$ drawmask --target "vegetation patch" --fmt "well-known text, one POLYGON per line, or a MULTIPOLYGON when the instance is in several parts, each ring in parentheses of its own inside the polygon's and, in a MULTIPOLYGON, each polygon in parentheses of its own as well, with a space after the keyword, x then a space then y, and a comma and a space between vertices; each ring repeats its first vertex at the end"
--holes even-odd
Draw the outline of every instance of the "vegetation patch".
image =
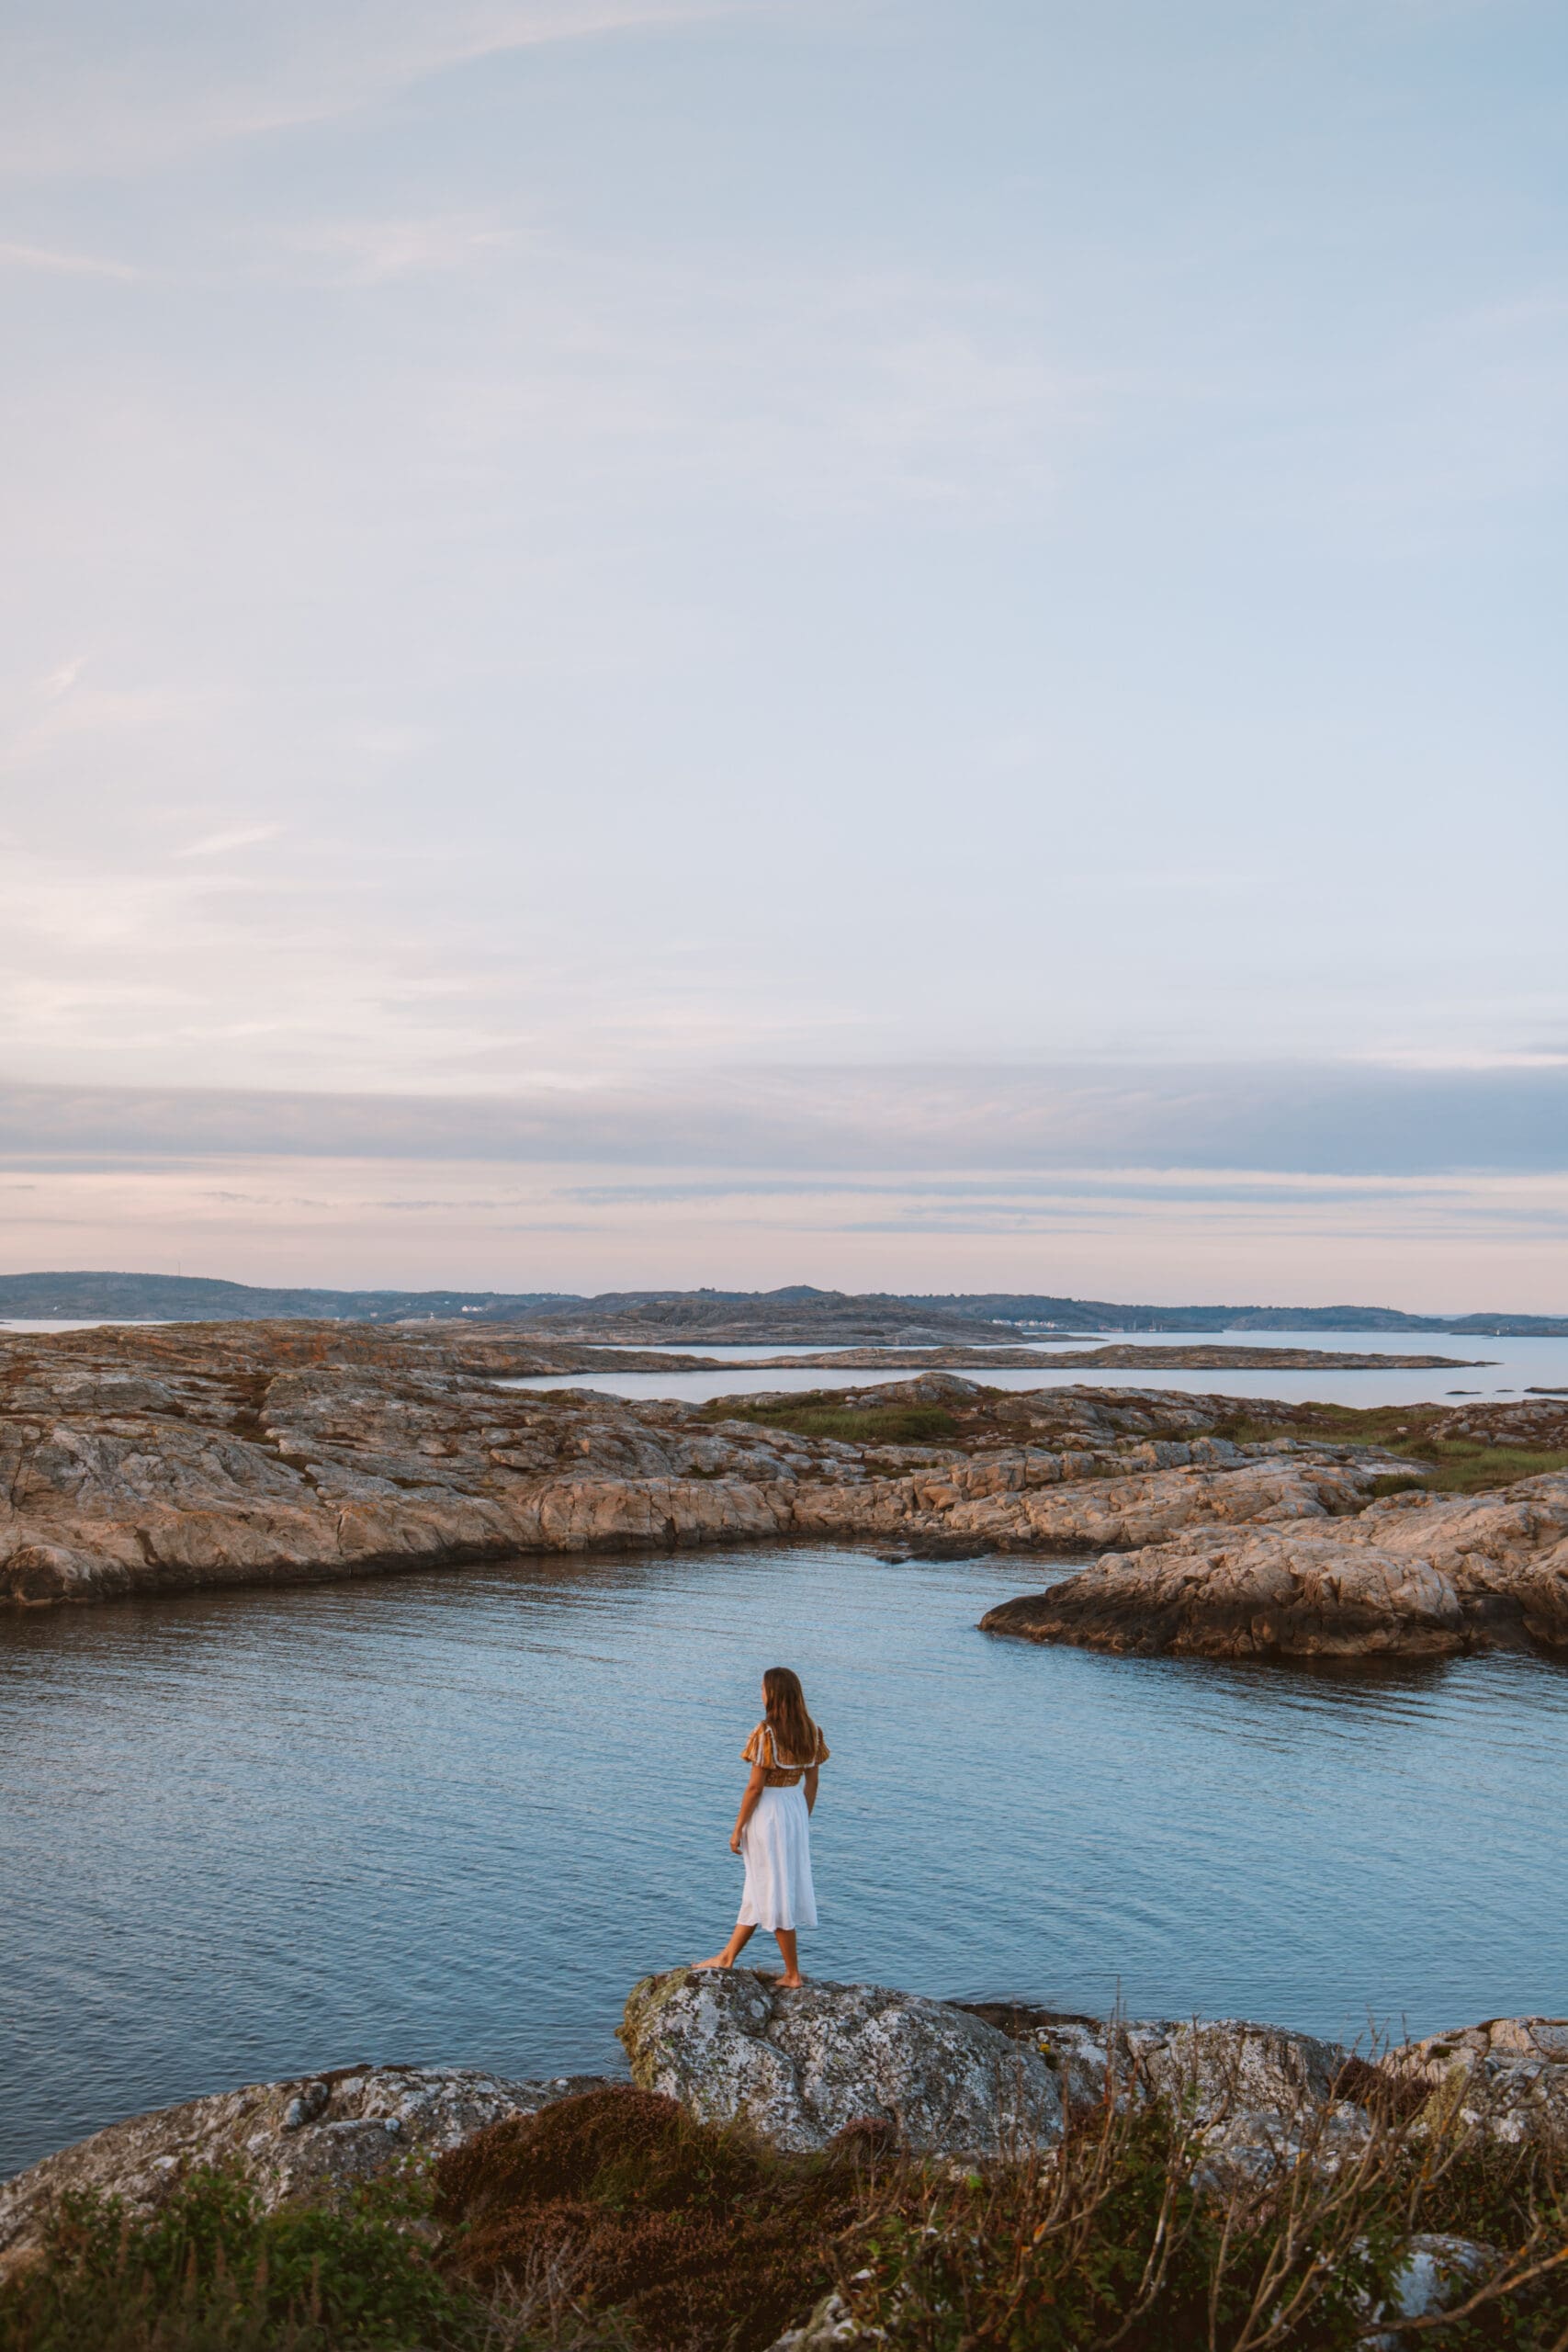
POLYGON ((348 2214, 292 2207, 266 2217, 231 2175, 194 2172, 154 2220, 131 2219, 111 2199, 62 2199, 40 2262, 0 2288, 0 2352, 761 2352, 832 2289, 865 2342, 927 2352, 1341 2352, 1371 2342, 1558 2352, 1568 2343, 1568 2163, 1551 2135, 1511 2143, 1462 2119, 1458 2102, 1350 2059, 1336 2087, 1370 2111, 1371 2130, 1347 2144, 1331 2107, 1299 2120, 1290 2154, 1226 2162, 1189 2107, 1128 2098, 1124 2083, 1072 2113, 1062 2146, 1040 2156, 970 2169, 900 2157, 884 2124, 855 2125, 818 2157, 784 2157, 736 2130, 700 2124, 669 2100, 628 2088, 601 2090, 492 2127, 395 2188, 363 2193, 348 2214), (1381 2337, 1406 2240, 1417 2233, 1449 2233, 1493 2250, 1442 2317, 1381 2337))
POLYGON ((1509 1485, 1517 1481, 1568 1468, 1568 1450, 1530 1450, 1508 1445, 1489 1446, 1472 1440, 1448 1439, 1397 1445, 1393 1450, 1407 1453, 1414 1462, 1432 1464, 1432 1474, 1421 1482, 1431 1491, 1471 1494, 1509 1485))
MULTIPOLYGON (((1418 1487, 1429 1492, 1472 1494, 1500 1487, 1522 1479, 1568 1468, 1568 1450, 1488 1443, 1480 1438, 1440 1434, 1453 1418, 1449 1408, 1438 1407, 1392 1407, 1363 1408, 1329 1404, 1301 1407, 1291 1419, 1290 1435, 1334 1443, 1372 1446, 1409 1460, 1414 1467, 1407 1478, 1392 1475, 1375 1483, 1374 1494, 1392 1494, 1418 1487)), ((1215 1430, 1237 1444, 1279 1440, 1279 1423, 1256 1421, 1240 1415, 1215 1430)))
POLYGON ((194 2169, 154 2217, 131 2216, 118 2200, 80 2192, 63 2196, 51 2222, 41 2260, 0 2288, 0 2352, 372 2352, 372 2347, 467 2347, 483 2343, 486 2320, 474 2297, 440 2275, 413 2225, 429 2202, 417 2179, 365 2191, 347 2213, 296 2205, 265 2215, 248 2187, 230 2172, 194 2169))
POLYGON ((840 1440, 862 1445, 955 1443, 962 1434, 958 1421, 945 1408, 928 1404, 908 1404, 855 1408, 833 1402, 820 1390, 780 1402, 759 1403, 732 1399, 707 1409, 708 1419, 746 1420, 763 1427, 780 1429, 805 1437, 840 1440))
POLYGON ((863 2211, 886 2137, 874 2128, 847 2132, 822 2158, 782 2157, 740 2132, 698 2123, 671 2100, 636 2090, 606 2089, 491 2127, 438 2163, 436 2214, 449 2233, 450 2260, 464 2278, 491 2291, 525 2283, 542 2263, 554 2264, 584 2306, 618 2314, 639 2345, 705 2352, 761 2352, 830 2284, 834 2242, 863 2211))
POLYGON ((840 2287, 855 2323, 875 2339, 919 2352, 967 2352, 981 2346, 1032 2352, 1334 2352, 1370 2342, 1560 2352, 1568 2338, 1568 2231, 1560 2150, 1502 2145, 1483 2133, 1385 2109, 1359 2150, 1334 2149, 1328 2110, 1305 2120, 1299 2156, 1229 2165, 1211 2155, 1193 2117, 1162 2103, 1135 2108, 1109 2099, 1073 2120, 1062 2148, 1041 2159, 958 2176, 895 2176, 856 2249, 863 2262, 840 2287), (1411 2235, 1440 2231, 1495 2248, 1495 2259, 1453 2290, 1449 2315, 1385 2335, 1394 2279, 1411 2235))

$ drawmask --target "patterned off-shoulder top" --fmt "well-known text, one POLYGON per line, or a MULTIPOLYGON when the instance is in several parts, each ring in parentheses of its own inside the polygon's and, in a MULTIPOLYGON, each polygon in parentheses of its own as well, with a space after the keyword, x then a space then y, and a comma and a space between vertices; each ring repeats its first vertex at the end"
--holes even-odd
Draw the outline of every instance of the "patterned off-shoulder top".
POLYGON ((830 1752, 819 1728, 813 1724, 816 1749, 809 1767, 786 1765, 780 1760, 772 1727, 765 1719, 755 1729, 741 1751, 742 1760, 762 1769, 764 1784, 768 1787, 791 1787, 803 1781, 807 1769, 815 1769, 829 1759, 830 1752))

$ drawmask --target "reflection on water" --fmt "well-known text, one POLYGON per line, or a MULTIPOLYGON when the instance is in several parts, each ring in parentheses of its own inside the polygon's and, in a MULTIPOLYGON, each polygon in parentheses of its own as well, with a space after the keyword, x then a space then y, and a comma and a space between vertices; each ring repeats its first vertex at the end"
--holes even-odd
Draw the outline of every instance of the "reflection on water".
POLYGON ((7 1908, 2 2171, 120 2114, 237 2082, 363 2059, 468 2060, 515 2073, 613 2066, 619 2005, 637 1974, 715 1947, 739 1894, 727 1839, 762 1666, 797 1664, 834 1747, 815 1832, 822 1928, 808 1940, 807 1967, 955 1995, 1021 1995, 1074 2008, 1245 2014, 1354 2035, 1372 2014, 1419 2030, 1505 2012, 1568 2009, 1560 1849, 1568 1674, 1517 1656, 1434 1667, 1300 1671, 1044 1651, 976 1633, 984 1608, 1065 1572, 1018 1560, 887 1566, 859 1552, 761 1549, 604 1563, 538 1563, 276 1592, 179 1597, 8 1620, 0 1637, 0 1871, 7 1908))

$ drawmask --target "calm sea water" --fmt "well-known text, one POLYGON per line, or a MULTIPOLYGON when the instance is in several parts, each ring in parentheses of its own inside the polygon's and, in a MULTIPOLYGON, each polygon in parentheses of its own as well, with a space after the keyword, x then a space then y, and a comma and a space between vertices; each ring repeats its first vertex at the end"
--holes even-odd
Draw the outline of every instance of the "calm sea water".
MULTIPOLYGON (((1159 1348, 1190 1343, 1380 1354, 1431 1354, 1451 1359, 1489 1359, 1469 1368, 1434 1371, 1184 1372, 1163 1369, 1108 1371, 1088 1367, 1013 1371, 969 1369, 964 1376, 1012 1391, 1078 1383, 1112 1388, 1154 1385, 1178 1391, 1277 1398, 1294 1403, 1325 1401, 1369 1407, 1519 1396, 1534 1385, 1568 1387, 1568 1338, 1495 1340, 1429 1333, 1306 1331, 1089 1335, 1065 1344, 1060 1352, 1108 1344, 1159 1348)), ((831 1385, 863 1386, 910 1378, 910 1369, 880 1373, 752 1369, 756 1357, 788 1353, 788 1348, 705 1347, 694 1340, 685 1351, 720 1359, 724 1370, 702 1374, 593 1374, 501 1383, 507 1387, 590 1387, 629 1397, 666 1396, 705 1402, 720 1396, 760 1390, 805 1390, 831 1385)), ((1055 1354, 1056 1346, 1015 1334, 999 1344, 1038 1345, 1055 1354)))
POLYGON ((6 1619, 0 1634, 0 1881, 6 1993, 0 2010, 0 2173, 121 2115, 243 2081, 366 2059, 471 2062, 518 2074, 614 2067, 614 2024, 637 1975, 716 1948, 735 1913, 740 1873, 726 1847, 762 1666, 795 1663, 833 1745, 814 1833, 822 1928, 803 1940, 808 1970, 958 1996, 1018 1995, 1075 2009, 1248 2015, 1352 2036, 1375 2018, 1424 2030, 1505 2012, 1568 2010, 1568 1922, 1561 1861, 1568 1670, 1522 1657, 1405 1669, 1301 1672, 1045 1651, 978 1634, 983 1609, 1062 1572, 1016 1559, 889 1566, 861 1552, 773 1548, 574 1564, 527 1564, 274 1592, 184 1596, 6 1619))

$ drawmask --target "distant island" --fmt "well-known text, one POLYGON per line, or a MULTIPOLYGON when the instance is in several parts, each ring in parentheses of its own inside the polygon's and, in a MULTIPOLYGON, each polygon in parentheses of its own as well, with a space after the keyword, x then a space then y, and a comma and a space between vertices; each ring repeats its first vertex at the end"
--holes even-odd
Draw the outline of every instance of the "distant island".
POLYGON ((378 1323, 430 1320, 529 1327, 548 1337, 632 1343, 779 1343, 919 1346, 998 1340, 999 1329, 1037 1340, 1102 1333, 1158 1332, 1199 1334, 1247 1330, 1427 1332, 1496 1338, 1568 1336, 1568 1317, 1503 1312, 1416 1315, 1380 1306, 1285 1306, 1251 1305, 1150 1306, 1023 1294, 844 1294, 795 1284, 762 1293, 718 1290, 616 1292, 590 1296, 551 1292, 368 1290, 255 1286, 217 1279, 128 1272, 56 1271, 0 1276, 0 1319, 131 1319, 175 1321, 313 1319, 378 1323))

